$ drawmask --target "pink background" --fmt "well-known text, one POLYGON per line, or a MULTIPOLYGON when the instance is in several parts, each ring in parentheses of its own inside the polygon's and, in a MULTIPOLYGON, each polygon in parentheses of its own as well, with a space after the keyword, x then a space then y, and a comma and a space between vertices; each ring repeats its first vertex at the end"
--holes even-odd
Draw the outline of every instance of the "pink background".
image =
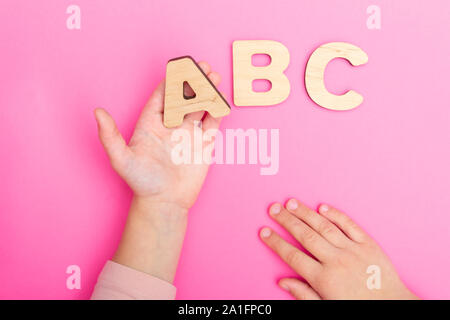
POLYGON ((259 176, 259 165, 217 165, 212 168, 197 203, 190 213, 190 223, 176 281, 179 299, 220 298, 284 299, 290 297, 276 286, 277 278, 293 274, 279 259, 260 243, 257 233, 261 226, 269 225, 281 231, 266 214, 268 204, 295 196, 313 207, 324 201, 343 209, 369 232, 389 254, 405 282, 423 298, 450 298, 450 213, 450 115, 448 79, 450 72, 449 1, 363 1, 244 1, 44 0, 0 0, 0 298, 35 298, 80 299, 89 298, 98 274, 117 246, 126 217, 131 195, 129 189, 112 170, 97 138, 93 109, 101 105, 111 112, 125 136, 129 137, 143 105, 165 72, 165 61, 188 53, 197 59, 209 61, 224 79, 220 88, 232 103, 232 40, 267 39, 281 42, 290 50, 291 62, 287 72, 292 87, 290 97, 279 106, 232 108, 232 114, 224 120, 222 128, 280 128, 280 170, 276 176, 259 176), (344 60, 334 60, 327 69, 326 82, 331 92, 342 93, 351 88, 363 94, 366 101, 354 111, 336 112, 320 108, 309 99, 304 88, 304 69, 309 55, 321 44, 333 41, 346 41, 362 47, 369 54, 369 64, 354 69, 344 60), (66 289, 66 267, 72 264, 80 265, 82 272, 82 290, 66 289), (66 29, 66 8, 71 4, 80 5, 82 14, 81 31, 66 29), (380 5, 382 13, 382 30, 368 30, 366 8, 372 4, 380 5))

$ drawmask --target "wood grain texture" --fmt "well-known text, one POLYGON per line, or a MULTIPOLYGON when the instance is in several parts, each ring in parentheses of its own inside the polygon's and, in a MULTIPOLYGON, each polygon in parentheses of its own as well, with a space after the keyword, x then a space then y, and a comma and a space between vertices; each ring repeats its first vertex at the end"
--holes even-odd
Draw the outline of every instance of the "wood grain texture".
POLYGON ((233 74, 234 104, 237 106, 264 106, 278 104, 286 100, 290 93, 290 83, 284 72, 288 66, 290 61, 290 55, 288 49, 282 44, 278 42, 269 40, 240 40, 233 42, 233 74), (272 88, 266 92, 257 92, 253 91, 253 80, 265 79, 271 82, 272 88), (256 54, 268 54, 271 58, 271 63, 266 66, 253 66, 252 61, 252 56, 256 54))
POLYGON ((336 95, 331 93, 326 89, 324 81, 324 75, 326 67, 330 61, 336 58, 342 58, 346 59, 354 66, 362 65, 368 62, 368 56, 363 50, 356 46, 348 43, 340 42, 335 42, 322 45, 313 52, 307 64, 305 75, 305 83, 308 94, 315 103, 325 108, 335 110, 348 110, 358 107, 363 101, 363 96, 356 92, 351 90, 342 95, 336 95))
POLYGON ((214 117, 222 117, 230 114, 230 107, 226 100, 199 67, 192 57, 186 56, 170 60, 167 64, 164 109, 164 125, 168 128, 176 127, 181 125, 186 114, 201 111, 206 111, 214 117), (194 92, 195 96, 191 98, 185 97, 184 92, 184 83, 187 82, 194 92))

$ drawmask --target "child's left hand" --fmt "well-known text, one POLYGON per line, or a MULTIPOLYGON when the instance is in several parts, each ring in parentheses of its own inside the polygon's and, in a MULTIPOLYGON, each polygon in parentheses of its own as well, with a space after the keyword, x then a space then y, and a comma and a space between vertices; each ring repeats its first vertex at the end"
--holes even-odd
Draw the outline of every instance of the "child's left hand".
MULTIPOLYGON (((110 159, 112 165, 115 170, 126 182, 134 192, 135 197, 158 203, 164 203, 177 206, 185 210, 189 209, 194 203, 200 190, 207 173, 209 165, 204 163, 200 164, 174 164, 171 158, 171 152, 175 143, 171 141, 171 134, 178 128, 168 129, 163 124, 163 109, 164 103, 165 81, 162 81, 152 95, 144 109, 137 123, 132 137, 128 146, 117 128, 112 117, 104 109, 96 109, 95 113, 99 129, 99 137, 110 159)), ((192 135, 194 128, 194 121, 201 121, 205 112, 196 112, 186 116, 183 123, 179 128, 187 130, 192 135)), ((218 85, 220 81, 220 74, 211 71, 211 67, 205 61, 198 64, 214 85, 218 85)), ((216 119, 207 114, 202 123, 203 132, 209 129, 218 129, 221 119, 216 119)), ((193 143, 191 143, 193 153, 193 143)))
MULTIPOLYGON (((163 117, 165 86, 165 81, 162 81, 145 106, 137 123, 132 137, 128 145, 119 132, 111 116, 104 109, 96 109, 95 113, 98 125, 99 136, 114 169, 122 177, 132 190, 134 195, 123 235, 113 260, 118 263, 146 273, 169 282, 173 282, 187 224, 187 214, 197 197, 207 173, 209 165, 203 161, 199 163, 176 164, 172 159, 172 150, 176 143, 172 139, 172 134, 178 129, 186 130, 193 138, 194 126, 201 121, 202 129, 196 128, 198 130, 218 129, 220 121, 203 112, 199 112, 188 114, 179 128, 169 129, 163 125, 163 117)), ((214 85, 218 85, 220 78, 219 74, 212 72, 210 66, 203 61, 198 64, 214 85)), ((191 142, 191 156, 196 150, 191 142)), ((190 91, 184 93, 190 96, 190 91)))

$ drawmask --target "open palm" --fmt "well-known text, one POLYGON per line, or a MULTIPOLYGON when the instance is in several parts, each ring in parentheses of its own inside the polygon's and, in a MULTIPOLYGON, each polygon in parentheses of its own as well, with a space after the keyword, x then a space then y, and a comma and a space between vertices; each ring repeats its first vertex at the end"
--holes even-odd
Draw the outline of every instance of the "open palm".
MULTIPOLYGON (((192 163, 186 164, 175 164, 171 158, 172 150, 176 143, 172 139, 172 133, 179 128, 186 130, 193 136, 194 128, 201 121, 201 130, 218 129, 221 120, 203 112, 198 112, 187 115, 181 127, 169 129, 163 125, 163 118, 165 81, 162 81, 152 95, 143 110, 137 123, 132 137, 128 145, 118 130, 113 118, 103 109, 96 109, 95 113, 98 125, 100 139, 110 159, 112 165, 115 170, 127 183, 137 197, 150 198, 156 202, 165 202, 175 204, 183 208, 188 209, 194 204, 207 173, 209 165, 203 162, 199 164, 192 163)), ((220 81, 220 74, 211 71, 210 66, 203 61, 198 64, 214 85, 218 85, 220 81)), ((194 153, 194 144, 191 142, 191 153, 194 153)))

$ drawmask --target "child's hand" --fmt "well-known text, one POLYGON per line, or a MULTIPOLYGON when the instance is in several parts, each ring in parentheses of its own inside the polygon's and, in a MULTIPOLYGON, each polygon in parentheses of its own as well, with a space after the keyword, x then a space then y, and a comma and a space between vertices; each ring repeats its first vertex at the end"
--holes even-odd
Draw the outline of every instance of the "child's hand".
MULTIPOLYGON (((174 164, 171 158, 171 151, 175 143, 171 141, 171 134, 176 129, 168 129, 163 124, 163 109, 164 103, 165 81, 162 81, 151 97, 143 110, 135 128, 134 133, 128 145, 126 143, 118 130, 112 117, 104 109, 96 109, 95 113, 98 125, 100 139, 110 159, 112 166, 120 176, 124 179, 134 192, 135 197, 142 199, 147 199, 152 202, 163 203, 178 206, 184 209, 189 209, 195 202, 208 170, 208 164, 184 164, 178 165, 174 164)), ((181 128, 189 131, 192 135, 194 128, 194 121, 201 121, 205 112, 196 112, 186 116, 181 128)), ((212 72, 210 66, 204 62, 200 62, 199 65, 215 86, 221 81, 218 73, 212 72)), ((220 119, 214 119, 208 113, 202 122, 202 130, 217 129, 220 123, 220 119)))
POLYGON ((270 215, 299 241, 303 247, 312 254, 313 258, 301 251, 284 240, 277 234, 268 228, 263 228, 260 233, 262 240, 299 274, 307 283, 291 278, 280 279, 279 285, 298 299, 418 299, 406 287, 399 278, 393 266, 381 249, 365 232, 343 213, 326 205, 322 205, 319 209, 320 215, 294 199, 290 199, 285 208, 277 203, 272 205, 270 209, 270 215), (371 275, 366 273, 369 266, 379 267, 381 283, 380 289, 368 289, 367 280, 371 275))
MULTIPOLYGON (((169 282, 173 282, 186 228, 188 210, 195 202, 208 170, 208 163, 175 165, 170 155, 176 142, 172 142, 172 134, 176 129, 167 129, 163 124, 165 81, 162 81, 152 95, 142 112, 128 146, 117 129, 113 119, 104 109, 95 110, 100 139, 116 172, 123 178, 133 191, 134 195, 125 228, 117 250, 113 258, 115 262, 146 273, 169 282)), ((186 116, 180 128, 188 131, 193 137, 194 125, 201 121, 202 129, 198 130, 218 129, 220 121, 203 112, 196 112, 186 116)), ((214 85, 219 85, 220 75, 212 71, 208 63, 202 62, 198 64, 214 85)), ((186 90, 185 94, 190 97, 193 93, 186 90)), ((191 153, 195 150, 191 142, 191 153)))

